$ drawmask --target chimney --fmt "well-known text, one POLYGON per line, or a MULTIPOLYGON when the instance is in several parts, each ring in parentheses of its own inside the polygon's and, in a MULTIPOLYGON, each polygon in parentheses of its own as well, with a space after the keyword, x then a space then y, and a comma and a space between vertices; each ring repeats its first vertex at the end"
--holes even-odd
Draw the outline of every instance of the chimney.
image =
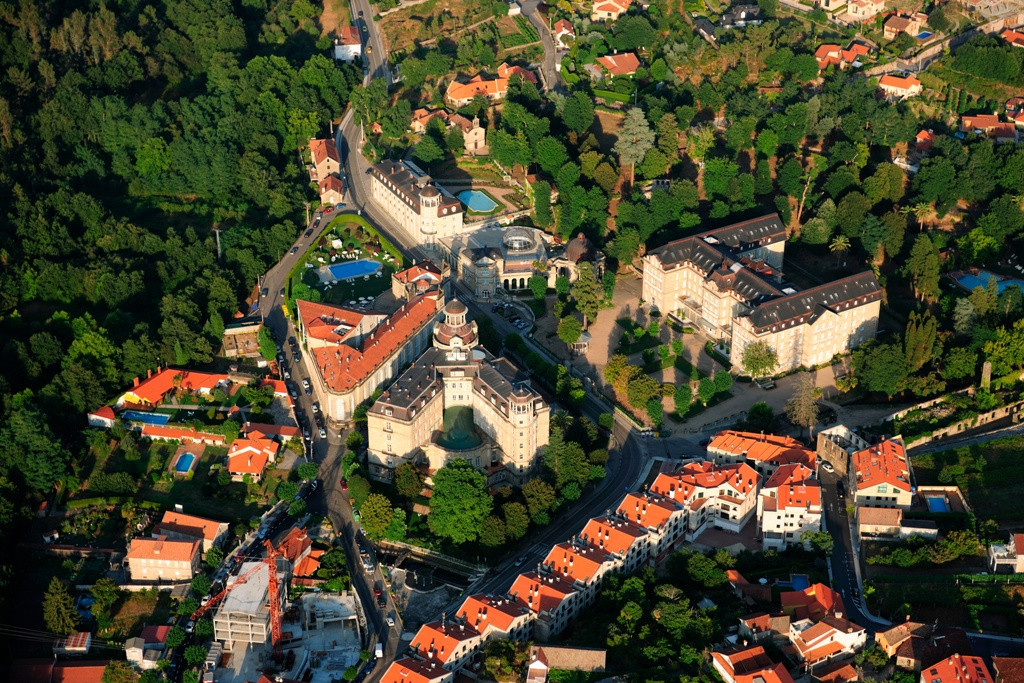
POLYGON ((137 388, 139 386, 140 382, 138 377, 135 377, 133 380, 133 388, 137 388))

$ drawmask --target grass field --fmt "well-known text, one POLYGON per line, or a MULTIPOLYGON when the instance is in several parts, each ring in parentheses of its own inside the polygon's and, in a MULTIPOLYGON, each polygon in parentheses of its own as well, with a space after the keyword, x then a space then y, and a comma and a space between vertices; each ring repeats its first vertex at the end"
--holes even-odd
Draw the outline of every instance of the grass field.
POLYGON ((170 614, 171 604, 170 592, 147 591, 124 593, 122 597, 112 610, 112 623, 110 629, 102 631, 98 635, 108 639, 121 640, 138 636, 145 625, 159 625, 164 624, 170 614))
POLYGON ((993 519, 1002 523, 1024 520, 1024 507, 1021 503, 1021 492, 1024 485, 1024 471, 1020 467, 1020 454, 1024 449, 1024 436, 1015 436, 986 442, 982 444, 943 451, 913 457, 912 464, 918 484, 938 484, 949 478, 960 487, 979 520, 993 519))

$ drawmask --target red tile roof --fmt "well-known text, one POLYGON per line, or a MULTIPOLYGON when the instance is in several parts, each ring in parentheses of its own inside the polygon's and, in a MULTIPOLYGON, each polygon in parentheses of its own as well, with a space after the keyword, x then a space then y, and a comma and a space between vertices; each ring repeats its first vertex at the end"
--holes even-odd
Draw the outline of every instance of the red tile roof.
POLYGON ((982 657, 955 654, 941 661, 921 672, 921 680, 925 683, 984 683, 992 683, 993 679, 982 657))
POLYGON ((311 156, 314 164, 318 165, 322 162, 328 159, 338 162, 340 165, 340 157, 333 139, 312 139, 310 143, 311 156))
POLYGON ((174 531, 178 533, 190 535, 210 541, 215 541, 220 532, 220 528, 224 523, 219 521, 173 511, 165 511, 156 529, 165 529, 174 531))
POLYGON ((142 628, 140 636, 146 644, 161 644, 165 643, 168 633, 172 627, 167 625, 148 625, 142 628))
POLYGON ((787 436, 727 430, 717 433, 708 446, 709 451, 722 452, 744 457, 749 460, 767 463, 777 466, 785 464, 797 463, 813 469, 816 456, 814 451, 807 449, 801 442, 787 436))
POLYGON ((230 380, 226 374, 215 374, 169 368, 165 368, 140 383, 125 393, 126 400, 130 400, 132 396, 137 397, 147 404, 157 404, 163 401, 164 396, 177 386, 186 391, 205 392, 212 391, 218 384, 230 380), (181 378, 176 382, 175 377, 181 378))
POLYGON ((47 658, 43 659, 34 659, 16 660, 12 663, 8 673, 10 681, 16 681, 20 683, 102 683, 103 673, 109 661, 64 661, 47 658))
POLYGON ((404 284, 408 284, 419 279, 424 279, 435 283, 440 282, 441 273, 435 265, 429 261, 421 261, 406 269, 396 273, 393 276, 396 280, 404 284))
POLYGON ((646 530, 628 521, 624 521, 613 517, 603 516, 590 519, 580 534, 581 539, 608 552, 621 555, 625 555, 634 544, 644 538, 647 534, 646 530))
POLYGON ((813 679, 821 683, 854 683, 859 680, 859 675, 856 669, 848 662, 839 662, 839 663, 819 669, 813 674, 813 679))
POLYGON ((1024 48, 1024 32, 1017 31, 1012 29, 1005 29, 999 36, 1014 46, 1024 48))
POLYGON ((640 61, 634 53, 622 53, 615 55, 608 55, 596 58, 597 60, 612 76, 621 75, 630 75, 635 73, 640 65, 640 61))
POLYGON ((915 137, 917 149, 923 152, 927 152, 931 149, 935 139, 935 136, 933 132, 929 130, 920 130, 915 137))
POLYGON ((155 538, 135 538, 130 541, 126 559, 157 559, 175 562, 191 562, 200 549, 200 540, 171 540, 164 536, 159 536, 155 538))
POLYGON ((884 88, 906 92, 908 92, 913 88, 920 87, 921 83, 915 76, 901 77, 894 76, 890 74, 886 74, 879 80, 879 85, 884 88))
POLYGON ((587 544, 574 545, 569 543, 558 543, 549 552, 543 563, 551 568, 553 572, 570 580, 586 583, 596 576, 603 563, 610 560, 611 556, 606 552, 594 546, 587 544))
POLYGON ((147 424, 142 427, 141 435, 148 438, 156 439, 201 442, 226 443, 226 438, 224 435, 204 432, 197 432, 194 427, 183 428, 147 424))
POLYGON ((709 461, 686 464, 675 473, 660 473, 651 487, 651 491, 684 504, 697 489, 718 488, 722 486, 729 486, 743 496, 755 491, 760 477, 754 469, 745 463, 737 463, 726 465, 718 465, 709 461))
POLYGON ((317 348, 310 351, 324 381, 330 390, 338 393, 350 391, 367 378, 410 339, 425 324, 432 320, 437 312, 439 292, 431 291, 414 297, 388 318, 362 341, 362 350, 345 345, 317 348))
POLYGON ((894 489, 910 492, 908 461, 904 447, 899 442, 887 439, 878 444, 857 452, 851 456, 852 469, 856 474, 856 490, 872 488, 880 484, 887 484, 894 489))
POLYGON ((291 528, 279 544, 276 551, 294 565, 299 558, 312 547, 312 542, 307 535, 306 531, 296 526, 291 528))
POLYGON ((441 667, 436 661, 422 661, 410 658, 405 658, 392 663, 381 678, 381 683, 428 683, 450 675, 449 671, 441 667))
POLYGON ((319 192, 321 196, 333 191, 343 196, 345 192, 345 187, 343 181, 338 177, 334 175, 330 175, 319 181, 319 192))
POLYGON ((297 438, 300 434, 300 430, 297 426, 281 425, 276 425, 261 423, 251 423, 247 422, 242 426, 241 433, 245 435, 255 432, 259 432, 267 436, 273 436, 285 439, 297 438))
POLYGON ((737 683, 753 683, 759 679, 764 683, 794 683, 787 670, 780 664, 774 664, 761 645, 748 648, 738 648, 726 651, 712 653, 713 660, 727 681, 731 680, 737 683))
POLYGON ((115 414, 113 410, 110 406, 105 405, 93 411, 89 414, 99 417, 111 420, 115 418, 115 414))
POLYGON ((296 305, 297 313, 307 336, 316 339, 333 343, 340 343, 358 325, 365 315, 361 312, 343 307, 296 299, 296 305))
POLYGON ((791 464, 780 467, 765 483, 762 489, 762 495, 768 495, 764 492, 774 492, 774 503, 777 510, 792 508, 806 509, 821 508, 821 495, 819 483, 813 477, 813 472, 803 465, 791 464))
POLYGON ((627 493, 617 509, 617 514, 622 515, 637 525, 647 529, 661 529, 667 524, 672 515, 681 509, 678 503, 656 494, 642 493, 627 493))
POLYGON ((536 76, 529 70, 516 65, 510 65, 503 63, 497 68, 497 74, 499 78, 507 79, 517 75, 521 77, 525 81, 536 84, 537 80, 536 76))
POLYGON ((790 591, 781 593, 780 600, 783 610, 799 619, 807 618, 818 621, 829 615, 841 614, 845 612, 844 606, 841 596, 826 585, 820 583, 816 583, 801 591, 790 591))
POLYGON ((489 628, 494 628, 503 633, 507 633, 514 625, 517 620, 530 612, 523 604, 506 597, 499 597, 477 594, 467 598, 457 612, 457 617, 463 619, 479 633, 485 634, 489 628))
POLYGON ((554 23, 554 34, 565 33, 575 36, 575 33, 572 24, 568 20, 563 18, 554 23))
POLYGON ((358 29, 354 26, 342 26, 338 32, 338 39, 342 45, 361 45, 362 41, 358 29))
POLYGON ((997 657, 992 657, 993 667, 1001 683, 1024 683, 1024 658, 1018 657, 997 657))
POLYGON ((300 578, 314 577, 320 566, 320 559, 323 555, 325 551, 320 549, 311 549, 307 555, 294 565, 293 576, 300 578))
POLYGON ((527 608, 536 613, 553 610, 559 606, 566 598, 575 593, 571 583, 561 578, 550 576, 540 577, 534 572, 528 572, 518 576, 511 587, 509 593, 518 601, 524 604, 527 608))
POLYGON ((238 438, 231 445, 228 455, 228 471, 232 474, 261 474, 270 460, 275 458, 280 448, 280 444, 257 431, 251 431, 248 438, 238 438))
POLYGON ((437 621, 423 625, 412 639, 411 646, 427 659, 433 658, 441 664, 446 663, 459 648, 463 641, 479 638, 480 633, 470 626, 458 623, 445 623, 437 621))

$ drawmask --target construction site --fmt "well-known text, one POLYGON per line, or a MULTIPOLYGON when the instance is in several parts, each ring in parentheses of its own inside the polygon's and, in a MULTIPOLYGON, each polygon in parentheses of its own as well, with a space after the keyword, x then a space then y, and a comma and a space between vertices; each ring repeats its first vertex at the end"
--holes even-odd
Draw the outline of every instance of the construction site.
POLYGON ((314 589, 288 603, 287 598, 293 563, 277 553, 271 544, 266 543, 267 555, 262 560, 241 562, 237 575, 229 578, 226 587, 192 615, 193 621, 212 611, 215 643, 211 651, 219 648, 219 657, 211 657, 203 680, 218 683, 245 683, 259 680, 261 675, 323 683, 340 683, 347 668, 360 665, 364 622, 357 597, 350 591, 327 594, 314 589))

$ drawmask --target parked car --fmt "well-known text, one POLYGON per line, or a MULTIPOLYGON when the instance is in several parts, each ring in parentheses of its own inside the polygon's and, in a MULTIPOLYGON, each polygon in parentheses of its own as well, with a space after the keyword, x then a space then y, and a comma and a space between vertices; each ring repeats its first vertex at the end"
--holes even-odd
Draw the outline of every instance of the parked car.
POLYGON ((833 466, 830 462, 824 461, 821 465, 822 469, 823 469, 827 472, 831 473, 835 471, 833 466))
POLYGON ((290 253, 294 255, 295 254, 298 252, 298 247, 296 246, 290 250, 290 253))
POLYGON ((327 438, 327 433, 325 429, 320 427, 319 432, 319 436, 322 440, 327 438))
MULTIPOLYGON (((304 236, 307 238, 311 237, 313 233, 313 229, 310 229, 305 232, 304 236)), ((319 224, 319 220, 315 225, 316 226, 320 225, 319 224)))
POLYGON ((373 588, 373 592, 375 597, 380 597, 382 594, 382 590, 379 584, 375 584, 373 588))
POLYGON ((263 288, 260 293, 261 297, 266 297, 269 293, 269 289, 267 288, 263 288))
POLYGON ((320 410, 318 402, 314 402, 312 405, 312 412, 315 414, 319 413, 320 410))
POLYGON ((393 628, 395 625, 395 621, 393 617, 389 614, 386 618, 386 622, 388 626, 393 628))

